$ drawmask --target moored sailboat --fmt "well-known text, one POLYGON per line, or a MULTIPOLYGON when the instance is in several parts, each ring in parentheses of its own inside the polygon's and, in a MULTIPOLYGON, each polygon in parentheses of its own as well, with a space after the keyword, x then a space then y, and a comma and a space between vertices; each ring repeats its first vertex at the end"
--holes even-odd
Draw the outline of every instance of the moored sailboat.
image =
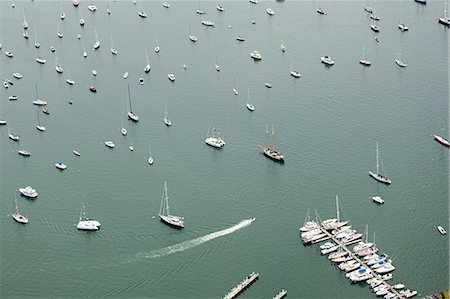
POLYGON ((169 199, 167 189, 167 183, 168 182, 164 181, 164 188, 160 207, 159 216, 161 221, 168 225, 178 229, 184 228, 184 224, 183 217, 172 215, 170 214, 169 207, 169 199))
POLYGON ((135 122, 138 122, 139 120, 139 116, 136 115, 132 110, 131 98, 130 94, 130 90, 129 83, 128 84, 128 98, 129 102, 130 110, 127 114, 129 119, 135 122))
POLYGON ((272 128, 272 143, 270 146, 269 141, 269 134, 268 127, 266 124, 266 146, 258 145, 262 149, 265 156, 276 161, 284 163, 284 155, 277 151, 275 147, 275 135, 273 127, 272 128))
POLYGON ((378 143, 377 141, 376 150, 376 173, 369 171, 369 175, 378 181, 387 184, 391 184, 391 179, 387 177, 380 174, 379 171, 379 156, 378 147, 378 143))
POLYGON ((17 199, 14 193, 14 209, 11 215, 14 220, 19 223, 23 224, 27 224, 28 222, 28 220, 24 215, 20 214, 17 203, 17 199))

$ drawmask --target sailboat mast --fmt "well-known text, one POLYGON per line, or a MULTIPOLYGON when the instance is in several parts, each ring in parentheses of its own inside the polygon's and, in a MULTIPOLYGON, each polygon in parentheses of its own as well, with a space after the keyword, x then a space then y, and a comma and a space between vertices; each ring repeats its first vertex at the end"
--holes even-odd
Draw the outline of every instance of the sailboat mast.
POLYGON ((166 207, 167 215, 168 217, 169 213, 169 207, 168 200, 167 187, 167 183, 165 180, 165 188, 164 192, 165 198, 164 197, 166 207))
POLYGON ((39 113, 39 109, 38 108, 36 109, 37 113, 38 124, 40 127, 40 122, 39 113))
POLYGON ((338 199, 338 195, 336 195, 336 203, 337 215, 337 219, 338 223, 340 221, 339 206, 338 199))
POLYGON ((129 82, 127 86, 128 92, 128 96, 130 108, 130 112, 132 112, 132 107, 131 102, 130 91, 129 82))
POLYGON ((266 123, 266 146, 269 147, 269 135, 268 126, 266 123))
POLYGON ((273 125, 272 127, 272 150, 275 150, 275 137, 273 125))
POLYGON ((38 95, 37 82, 35 82, 35 89, 36 95, 36 99, 39 99, 38 95))
POLYGON ((379 154, 378 143, 377 141, 376 148, 376 173, 379 174, 379 154))

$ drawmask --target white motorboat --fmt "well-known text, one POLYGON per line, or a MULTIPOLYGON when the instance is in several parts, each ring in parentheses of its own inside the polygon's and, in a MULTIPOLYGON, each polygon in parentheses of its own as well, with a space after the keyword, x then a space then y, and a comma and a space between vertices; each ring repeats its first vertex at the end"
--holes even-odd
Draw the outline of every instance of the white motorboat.
POLYGON ((255 50, 250 53, 251 58, 253 58, 255 60, 261 60, 262 58, 262 57, 259 51, 255 50))
POLYGON ((174 74, 170 73, 169 75, 168 73, 168 79, 173 82, 174 82, 176 78, 175 78, 174 74))
POLYGON ((376 152, 376 173, 369 171, 369 175, 378 181, 387 184, 391 184, 391 179, 387 177, 380 174, 379 171, 379 160, 378 147, 378 143, 377 141, 376 152))
POLYGON ((385 263, 383 266, 376 269, 375 272, 379 274, 386 274, 395 270, 395 267, 390 263, 385 263))
POLYGON ((373 196, 372 198, 373 202, 377 203, 378 204, 384 204, 384 200, 379 196, 373 196))
POLYGON ((6 89, 10 88, 9 87, 9 86, 8 82, 4 81, 3 83, 3 87, 6 89))
POLYGON ((28 220, 24 215, 20 214, 19 209, 17 203, 17 199, 14 193, 14 203, 15 207, 14 210, 11 215, 14 220, 19 223, 23 224, 27 224, 28 222, 28 220))
POLYGON ((267 14, 272 15, 270 16, 274 15, 274 10, 273 9, 269 7, 269 8, 266 9, 267 14))
POLYGON ((216 24, 212 21, 208 20, 204 20, 203 19, 202 24, 208 27, 214 27, 215 25, 216 24))
POLYGON ((111 141, 105 141, 104 143, 106 147, 110 148, 114 148, 115 146, 115 144, 111 141))
POLYGON ((77 228, 78 230, 95 231, 101 228, 101 223, 98 221, 94 219, 86 217, 85 206, 83 202, 82 208, 80 214, 79 221, 77 225, 77 228))
POLYGON ((437 226, 437 228, 441 235, 445 235, 446 234, 446 230, 441 226, 437 226))
POLYGON ((206 144, 216 148, 221 148, 226 144, 225 142, 220 135, 216 128, 212 127, 211 126, 208 132, 207 137, 205 140, 205 142, 206 144))
POLYGON ((162 6, 166 8, 170 8, 170 4, 169 3, 165 1, 166 2, 163 2, 162 6))
POLYGON ((60 161, 59 160, 56 164, 55 162, 55 167, 60 170, 65 170, 67 167, 67 165, 60 161))
POLYGON ((13 77, 17 79, 20 79, 24 76, 20 73, 13 73, 13 77))
POLYGON ((19 188, 18 190, 21 194, 22 195, 29 198, 36 198, 38 196, 38 192, 33 188, 31 186, 27 186, 23 188, 19 188))
POLYGON ((416 291, 412 291, 409 289, 405 289, 407 290, 403 290, 399 291, 399 294, 406 297, 406 298, 410 298, 416 295, 417 295, 418 292, 416 291))
POLYGON ((380 31, 380 27, 375 24, 371 24, 370 28, 375 32, 379 32, 380 31))
POLYGON ((123 74, 123 79, 127 79, 129 74, 130 73, 126 72, 123 74))
POLYGON ((143 18, 147 18, 147 14, 145 12, 141 11, 138 12, 139 17, 143 18))
POLYGON ((409 27, 403 23, 399 23, 398 27, 400 31, 401 30, 403 32, 408 31, 409 29, 409 27))
POLYGON ((18 96, 14 95, 13 96, 9 96, 8 99, 11 100, 18 100, 18 96))
POLYGON ((301 76, 301 74, 295 70, 293 70, 290 72, 291 76, 293 76, 295 78, 300 78, 301 76))
POLYGON ((320 249, 326 249, 336 246, 336 243, 332 242, 327 242, 322 245, 320 245, 320 249))
POLYGON ((72 79, 68 78, 67 80, 66 78, 66 83, 68 83, 70 85, 74 85, 75 83, 76 82, 72 79))
POLYGON ((323 249, 321 250, 321 254, 324 255, 328 254, 337 250, 340 248, 340 245, 336 245, 334 246, 329 248, 323 249))
POLYGON ((12 58, 14 56, 12 52, 8 51, 4 51, 4 53, 7 57, 12 58))
POLYGON ((325 56, 321 57, 322 64, 323 63, 327 65, 334 65, 335 62, 334 61, 330 56, 325 56))
POLYGON ((85 21, 82 17, 79 22, 80 26, 84 26, 85 25, 85 21))
POLYGON ((168 182, 164 181, 164 188, 161 202, 159 214, 160 220, 168 225, 178 229, 184 228, 184 224, 183 217, 177 216, 170 214, 169 207, 169 199, 167 189, 167 183, 168 182))
POLYGON ((441 144, 445 146, 450 147, 450 141, 445 138, 441 136, 437 135, 433 135, 435 140, 441 144))
POLYGON ((9 139, 11 139, 13 141, 19 141, 20 137, 17 135, 13 133, 9 132, 8 135, 9 139))
POLYGON ((81 153, 79 151, 75 150, 73 150, 73 153, 77 156, 81 156, 81 153))
POLYGON ((394 289, 399 290, 403 289, 404 287, 405 289, 405 285, 401 283, 397 283, 399 284, 395 284, 394 287, 393 285, 394 289))
POLYGON ((94 4, 89 4, 91 5, 87 5, 89 6, 87 7, 90 11, 94 12, 98 9, 97 8, 94 4))

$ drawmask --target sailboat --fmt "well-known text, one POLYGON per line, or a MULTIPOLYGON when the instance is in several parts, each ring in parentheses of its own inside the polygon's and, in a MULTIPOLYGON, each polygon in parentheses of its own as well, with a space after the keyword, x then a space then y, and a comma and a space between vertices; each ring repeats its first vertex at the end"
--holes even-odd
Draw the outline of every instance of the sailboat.
POLYGON ((450 141, 443 137, 438 135, 434 135, 434 139, 441 144, 445 146, 450 147, 450 141))
POLYGON ((37 82, 35 82, 35 88, 36 96, 36 100, 33 101, 34 106, 35 105, 42 106, 47 105, 47 101, 40 99, 39 98, 38 93, 37 82))
POLYGON ((438 18, 438 22, 443 25, 446 26, 450 26, 450 19, 447 15, 447 0, 446 0, 444 6, 444 16, 442 18, 438 18))
POLYGON ((194 35, 193 36, 192 26, 192 24, 190 30, 189 39, 193 42, 197 42, 198 38, 194 35))
POLYGON ((42 132, 46 131, 46 127, 41 125, 40 120, 39 113, 39 109, 35 110, 37 111, 37 115, 38 123, 36 126, 37 130, 42 131, 42 132))
POLYGON ((80 13, 80 21, 79 22, 80 26, 84 26, 85 25, 85 21, 82 15, 81 10, 80 13))
POLYGON ((35 39, 34 45, 36 49, 40 47, 40 44, 37 39, 37 32, 35 27, 34 32, 34 41, 35 39))
POLYGON ((128 135, 127 134, 127 130, 124 126, 124 123, 122 118, 122 123, 121 134, 124 136, 128 135))
POLYGON ((217 59, 218 55, 216 53, 216 61, 215 66, 214 66, 216 71, 220 72, 221 69, 219 65, 218 64, 217 59))
POLYGON ((172 215, 170 214, 169 207, 169 199, 167 189, 167 183, 168 182, 164 181, 164 188, 161 202, 159 214, 160 220, 168 225, 178 229, 184 228, 184 224, 183 217, 172 215))
POLYGON ((217 130, 217 129, 211 126, 209 129, 205 142, 206 144, 216 148, 221 148, 226 144, 225 142, 220 135, 220 134, 217 130))
POLYGON ((24 149, 21 149, 20 144, 20 140, 17 140, 18 144, 18 154, 24 156, 24 157, 28 157, 31 156, 31 153, 28 151, 24 149))
POLYGON ((61 74, 63 73, 63 69, 59 64, 57 53, 55 53, 55 69, 57 73, 61 74))
POLYGON ((155 53, 159 53, 160 51, 160 47, 158 41, 158 37, 156 34, 156 45, 154 49, 155 53))
POLYGON ((63 34, 61 33, 59 23, 57 23, 57 35, 59 38, 63 38, 63 34))
POLYGON ((96 41, 93 46, 93 49, 96 50, 100 47, 100 43, 97 32, 96 27, 94 28, 95 32, 95 35, 96 41))
POLYGON ((119 54, 118 53, 118 52, 114 46, 113 45, 113 38, 111 33, 111 49, 110 49, 112 54, 115 55, 119 54))
POLYGON ((400 21, 398 25, 399 30, 403 31, 401 32, 407 31, 409 30, 408 26, 405 24, 403 22, 402 18, 400 18, 400 21))
POLYGON ((236 81, 234 78, 233 87, 233 91, 234 95, 238 95, 238 92, 236 88, 236 81))
POLYGON ((77 225, 77 229, 79 230, 94 231, 99 230, 101 226, 100 222, 94 219, 86 217, 86 211, 84 202, 83 202, 80 214, 79 221, 77 225))
POLYGON ((148 162, 151 166, 152 164, 153 166, 154 160, 151 153, 151 148, 149 145, 149 155, 148 162))
POLYGON ((144 72, 146 73, 150 72, 151 68, 149 61, 147 49, 145 48, 146 64, 146 66, 144 68, 144 72))
POLYGON ((347 224, 350 221, 341 221, 340 218, 339 204, 338 195, 336 195, 336 218, 328 219, 325 220, 321 223, 324 229, 329 230, 331 230, 339 228, 347 224))
POLYGON ((40 56, 38 51, 40 50, 38 49, 36 49, 36 62, 38 62, 40 64, 44 64, 46 63, 46 59, 45 59, 41 57, 40 56))
POLYGON ((111 11, 109 7, 109 1, 107 1, 107 7, 106 11, 108 15, 111 14, 111 11))
POLYGON ((362 59, 359 60, 359 63, 365 66, 370 66, 371 64, 371 62, 370 61, 365 59, 365 47, 363 47, 363 52, 362 59))
POLYGON ((20 137, 19 139, 19 136, 11 132, 10 127, 9 125, 8 130, 8 135, 9 139, 11 139, 13 141, 19 141, 20 137))
POLYGON ((401 61, 401 50, 400 48, 397 52, 397 59, 394 60, 396 64, 400 67, 403 67, 401 68, 407 67, 407 63, 406 65, 405 63, 401 61))
POLYGON ((164 115, 164 122, 167 126, 171 126, 171 124, 172 124, 170 119, 168 117, 167 107, 164 115))
POLYGON ((28 27, 29 26, 27 20, 26 22, 25 11, 25 7, 23 10, 23 21, 22 25, 24 30, 26 30, 28 27))
POLYGON ((28 223, 28 219, 20 213, 18 208, 16 195, 14 193, 14 205, 15 205, 13 213, 11 215, 15 221, 22 224, 26 224, 28 223))
POLYGON ((378 181, 387 184, 391 184, 391 179, 390 179, 387 177, 380 174, 379 173, 379 156, 378 143, 377 141, 376 148, 376 172, 374 173, 370 171, 369 170, 369 175, 378 181))
POLYGON ((200 4, 200 0, 198 2, 198 10, 197 8, 196 13, 201 15, 202 14, 206 14, 206 12, 205 11, 201 9, 200 4))
POLYGON ((249 87, 248 90, 248 94, 246 106, 249 111, 254 111, 255 109, 254 105, 250 102, 249 87))
POLYGON ((61 20, 64 20, 66 16, 62 6, 62 0, 61 2, 61 7, 60 16, 61 20))
POLYGON ((269 145, 269 132, 267 124, 266 127, 266 146, 258 145, 262 149, 265 156, 274 160, 280 162, 284 163, 284 155, 277 151, 275 147, 275 136, 273 126, 272 127, 272 146, 269 145))
POLYGON ((147 14, 143 11, 143 7, 141 2, 140 1, 139 7, 138 16, 142 18, 147 18, 147 14))
POLYGON ((131 102, 130 90, 129 83, 128 84, 128 98, 129 102, 130 110, 127 115, 129 119, 135 122, 137 122, 139 121, 139 117, 134 113, 133 114, 131 102))

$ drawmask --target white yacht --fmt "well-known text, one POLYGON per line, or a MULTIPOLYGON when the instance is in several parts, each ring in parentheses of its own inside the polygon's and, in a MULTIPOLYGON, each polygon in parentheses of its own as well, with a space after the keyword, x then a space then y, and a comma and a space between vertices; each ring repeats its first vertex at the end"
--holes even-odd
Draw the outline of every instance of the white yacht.
POLYGON ((334 65, 334 60, 329 56, 325 56, 321 57, 322 64, 323 63, 327 65, 334 65))
POLYGON ((443 235, 447 234, 446 233, 446 230, 441 226, 437 226, 438 231, 443 235))
POLYGON ((261 53, 260 55, 259 51, 255 50, 250 53, 251 58, 253 58, 255 60, 261 60, 262 58, 261 53))
POLYGON ((206 144, 216 148, 221 148, 226 144, 224 140, 220 137, 220 133, 218 132, 216 128, 210 128, 206 140, 205 138, 205 142, 206 144))
POLYGON ((21 194, 22 195, 29 198, 36 198, 38 196, 38 192, 30 186, 26 186, 26 187, 18 189, 21 194))
POLYGON ((104 143, 106 144, 104 145, 110 148, 114 148, 115 146, 115 144, 111 141, 105 141, 104 143))
POLYGON ((183 217, 172 215, 170 214, 169 209, 169 204, 168 200, 169 200, 167 189, 167 183, 165 180, 164 185, 164 189, 161 202, 159 214, 160 220, 167 224, 168 225, 178 229, 184 228, 184 224, 183 217))
POLYGON ((59 160, 56 164, 55 162, 55 166, 57 169, 64 170, 67 168, 67 165, 60 161, 59 160))
POLYGON ((391 272, 395 270, 395 268, 391 263, 387 263, 383 265, 383 266, 376 269, 375 272, 379 274, 385 274, 391 272))
POLYGON ((80 214, 79 223, 78 221, 77 228, 78 230, 95 231, 101 228, 101 223, 98 221, 94 219, 86 217, 85 206, 83 202, 82 208, 80 214))

